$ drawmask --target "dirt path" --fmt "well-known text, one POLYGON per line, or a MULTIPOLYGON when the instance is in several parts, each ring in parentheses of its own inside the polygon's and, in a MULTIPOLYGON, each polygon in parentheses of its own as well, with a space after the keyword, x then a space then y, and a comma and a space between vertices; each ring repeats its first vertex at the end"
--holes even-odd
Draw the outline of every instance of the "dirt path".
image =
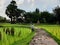
POLYGON ((55 41, 55 39, 54 41, 52 37, 51 39, 51 36, 45 31, 43 30, 45 29, 37 29, 36 31, 36 35, 35 36, 29 45, 58 45, 55 41))

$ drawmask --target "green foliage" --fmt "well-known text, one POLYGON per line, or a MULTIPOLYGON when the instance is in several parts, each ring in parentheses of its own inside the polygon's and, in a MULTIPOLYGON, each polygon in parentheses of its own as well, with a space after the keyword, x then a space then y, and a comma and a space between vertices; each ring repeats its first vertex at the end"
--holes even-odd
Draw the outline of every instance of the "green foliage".
MULTIPOLYGON (((18 24, 3 24, 4 28, 7 28, 8 27, 10 29, 11 27, 14 27, 14 29, 12 28, 12 30, 14 30, 14 36, 11 35, 8 35, 3 31, 3 27, 0 28, 0 31, 2 33, 2 40, 0 41, 0 45, 20 45, 21 44, 21 45, 25 45, 25 44, 28 45, 29 42, 29 43, 34 35, 34 32, 32 34, 31 29, 28 28, 25 28, 25 27, 20 27, 20 26, 25 26, 21 24, 21 25, 18 24), (19 33, 21 34, 19 35, 19 33), (21 32, 21 33, 20 32, 21 32)), ((27 26, 27 25, 26 26, 27 26)))
POLYGON ((56 17, 54 16, 55 15, 46 11, 43 12, 41 12, 41 19, 42 19, 44 23, 48 23, 52 24, 56 22, 56 17))
POLYGON ((38 8, 36 8, 35 12, 38 13, 40 12, 38 8))
POLYGON ((57 19, 57 20, 59 23, 60 25, 60 7, 58 5, 53 11, 57 19))
POLYGON ((26 12, 25 16, 25 20, 27 23, 34 22, 32 23, 37 23, 37 22, 40 18, 40 16, 39 9, 37 9, 33 12, 26 12))
POLYGON ((10 19, 11 17, 11 23, 13 23, 13 21, 15 21, 16 16, 15 18, 16 14, 16 8, 17 10, 16 2, 12 0, 12 2, 8 5, 6 10, 5 13, 10 19), (13 19, 14 16, 14 20, 13 19))
POLYGON ((10 19, 11 17, 11 23, 17 22, 18 21, 18 17, 22 15, 20 14, 24 14, 25 11, 21 9, 18 9, 15 1, 10 1, 12 2, 8 5, 6 10, 5 13, 10 19))
POLYGON ((0 22, 2 22, 2 23, 7 21, 8 20, 4 17, 0 16, 0 22))
POLYGON ((60 7, 56 7, 53 11, 55 13, 50 13, 47 11, 39 12, 41 11, 37 8, 36 7, 35 11, 31 12, 25 12, 24 10, 20 9, 18 9, 15 1, 11 1, 11 2, 7 7, 6 11, 5 12, 8 17, 11 18, 11 23, 15 23, 13 22, 17 23, 15 22, 21 23, 19 22, 23 23, 21 22, 31 23, 29 22, 37 23, 38 19, 40 23, 47 23, 52 24, 56 24, 56 22, 60 23, 60 7), (22 18, 25 17, 24 19, 22 18))

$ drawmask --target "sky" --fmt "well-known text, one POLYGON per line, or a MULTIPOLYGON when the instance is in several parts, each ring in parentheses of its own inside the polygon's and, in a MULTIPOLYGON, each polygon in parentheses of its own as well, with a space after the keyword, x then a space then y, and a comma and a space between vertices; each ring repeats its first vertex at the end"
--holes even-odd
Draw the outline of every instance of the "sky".
MULTIPOLYGON (((54 12, 52 11, 58 4, 60 7, 60 0, 15 0, 19 9, 22 9, 28 12, 31 11, 35 11, 36 8, 39 8, 40 11, 45 11, 54 12)), ((8 18, 5 13, 6 8, 10 3, 12 0, 0 0, 0 16, 6 17, 8 20, 8 18)))

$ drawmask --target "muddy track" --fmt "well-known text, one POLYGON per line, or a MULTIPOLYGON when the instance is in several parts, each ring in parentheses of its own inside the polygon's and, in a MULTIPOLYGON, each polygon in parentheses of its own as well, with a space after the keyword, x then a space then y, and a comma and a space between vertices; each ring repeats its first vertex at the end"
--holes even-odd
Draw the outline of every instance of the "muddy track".
POLYGON ((36 29, 35 37, 33 37, 33 38, 29 45, 58 45, 56 41, 45 31, 43 30, 45 29, 36 29))

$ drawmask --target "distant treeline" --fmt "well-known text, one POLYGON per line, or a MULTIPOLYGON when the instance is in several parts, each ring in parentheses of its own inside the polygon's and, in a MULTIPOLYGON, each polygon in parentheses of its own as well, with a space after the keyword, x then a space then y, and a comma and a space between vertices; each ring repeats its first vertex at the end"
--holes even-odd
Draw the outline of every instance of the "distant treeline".
POLYGON ((41 12, 37 7, 35 11, 31 12, 26 12, 25 10, 19 9, 17 8, 16 1, 14 1, 12 0, 11 2, 7 7, 5 13, 11 20, 11 23, 23 23, 21 22, 26 23, 32 23, 30 22, 35 23, 43 23, 56 24, 60 24, 60 7, 58 6, 53 9, 53 13, 48 13, 50 12, 46 11, 41 12))
POLYGON ((9 23, 11 21, 9 20, 4 17, 0 16, 0 23, 9 23))
POLYGON ((29 23, 31 22, 36 23, 40 22, 38 23, 43 23, 56 24, 60 24, 60 7, 58 7, 54 9, 53 12, 54 13, 50 13, 47 11, 40 12, 39 9, 37 9, 33 12, 26 12, 25 16, 24 14, 25 18, 25 21, 29 23))

